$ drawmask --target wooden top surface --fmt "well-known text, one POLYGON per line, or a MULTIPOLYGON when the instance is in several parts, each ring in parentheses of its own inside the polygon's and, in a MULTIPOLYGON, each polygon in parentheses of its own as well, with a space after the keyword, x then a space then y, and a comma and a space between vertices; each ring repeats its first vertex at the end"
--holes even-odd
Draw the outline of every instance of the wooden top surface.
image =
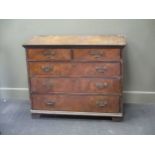
POLYGON ((100 35, 96 36, 34 36, 33 38, 23 45, 23 46, 38 45, 107 45, 124 46, 126 45, 126 41, 124 37, 119 35, 100 35))

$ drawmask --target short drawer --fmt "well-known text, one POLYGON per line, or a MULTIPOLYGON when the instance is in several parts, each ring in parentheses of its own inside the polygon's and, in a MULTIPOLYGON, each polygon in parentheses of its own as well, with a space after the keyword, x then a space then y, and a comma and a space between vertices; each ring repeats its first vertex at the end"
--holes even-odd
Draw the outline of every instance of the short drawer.
POLYGON ((111 93, 115 93, 113 94, 119 93, 121 92, 121 88, 120 84, 121 80, 119 79, 112 79, 94 78, 31 78, 31 92, 34 93, 51 93, 56 92, 61 93, 59 92, 72 93, 111 93))
POLYGON ((66 111, 85 112, 111 112, 109 113, 115 112, 119 112, 120 108, 119 107, 120 101, 120 97, 118 96, 113 96, 95 95, 96 96, 90 95, 32 95, 32 109, 35 110, 40 110, 59 111, 66 111))
POLYGON ((118 48, 107 48, 95 49, 89 48, 91 49, 76 49, 72 50, 74 51, 74 58, 75 60, 79 60, 83 61, 81 60, 96 61, 116 61, 121 59, 120 49, 118 48))
POLYGON ((30 61, 42 61, 49 60, 47 61, 53 60, 51 61, 56 60, 70 60, 71 58, 71 53, 70 51, 72 50, 68 49, 61 49, 45 48, 37 48, 33 49, 34 48, 30 49, 27 49, 27 59, 30 61))
POLYGON ((53 77, 57 76, 62 77, 66 76, 69 77, 108 77, 117 77, 121 75, 121 65, 118 61, 118 63, 107 63, 103 62, 99 63, 84 63, 76 62, 78 63, 60 62, 61 63, 57 62, 29 62, 29 68, 30 76, 38 75, 44 77, 50 76, 53 77))

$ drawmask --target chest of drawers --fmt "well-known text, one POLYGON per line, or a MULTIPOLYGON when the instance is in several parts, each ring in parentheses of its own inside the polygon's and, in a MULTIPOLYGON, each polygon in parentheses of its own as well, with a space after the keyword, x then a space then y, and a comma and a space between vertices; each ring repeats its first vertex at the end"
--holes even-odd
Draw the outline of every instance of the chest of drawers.
POLYGON ((120 120, 123 116, 122 89, 122 75, 123 67, 122 50, 126 43, 124 37, 120 36, 36 36, 27 43, 23 45, 26 50, 26 56, 28 72, 29 85, 31 104, 31 114, 47 114, 70 115, 96 116, 100 116, 112 117, 113 120, 120 120))

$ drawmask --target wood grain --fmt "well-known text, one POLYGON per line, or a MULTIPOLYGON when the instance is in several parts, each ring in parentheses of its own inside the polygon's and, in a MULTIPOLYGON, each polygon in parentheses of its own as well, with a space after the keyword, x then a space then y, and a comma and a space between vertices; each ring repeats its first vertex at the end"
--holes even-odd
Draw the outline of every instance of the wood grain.
POLYGON ((29 62, 29 66, 30 76, 45 77, 103 77, 119 77, 121 73, 120 74, 120 69, 121 65, 119 62, 115 63, 83 63, 79 62, 75 63, 69 62, 29 62))
POLYGON ((56 48, 58 49, 48 48, 49 49, 44 48, 40 48, 32 49, 34 48, 29 48, 27 51, 27 53, 28 57, 27 57, 29 61, 46 61, 53 60, 51 61, 56 60, 70 60, 71 58, 71 50, 69 49, 60 49, 56 48))
POLYGON ((123 110, 122 95, 123 85, 122 81, 123 77, 123 57, 122 50, 126 43, 126 39, 122 36, 115 35, 109 36, 102 35, 98 36, 38 36, 34 37, 27 43, 23 45, 26 48, 27 64, 29 83, 32 113, 39 114, 81 115, 90 116, 111 116, 113 120, 117 120, 123 116, 123 110))
POLYGON ((86 49, 74 49, 73 51, 74 55, 74 59, 76 60, 80 60, 81 62, 81 60, 94 61, 116 61, 120 60, 121 57, 119 56, 121 55, 120 50, 119 48, 88 48, 86 49))
POLYGON ((60 92, 75 93, 114 93, 118 93, 118 95, 121 91, 120 84, 121 80, 117 79, 112 79, 94 78, 31 78, 31 91, 34 93, 50 93, 57 92, 62 93, 60 92))
POLYGON ((68 95, 70 96, 64 95, 33 95, 32 98, 32 103, 33 101, 32 108, 34 110, 43 110, 62 111, 77 111, 84 112, 119 112, 119 96, 107 96, 101 95, 93 96, 87 95, 83 96, 75 95, 68 95), (105 102, 105 105, 101 106, 97 103, 102 101, 105 102))
POLYGON ((126 45, 126 42, 125 37, 124 37, 120 35, 108 35, 86 36, 76 36, 78 35, 70 36, 48 36, 44 35, 46 36, 35 36, 30 40, 26 43, 25 42, 24 47, 28 46, 29 45, 45 45, 43 46, 50 45, 83 45, 115 45, 122 46, 126 45))

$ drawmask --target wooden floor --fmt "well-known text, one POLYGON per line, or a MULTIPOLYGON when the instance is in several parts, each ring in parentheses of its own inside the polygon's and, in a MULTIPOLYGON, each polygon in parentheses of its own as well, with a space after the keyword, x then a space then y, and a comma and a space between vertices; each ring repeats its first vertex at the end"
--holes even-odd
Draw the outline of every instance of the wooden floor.
POLYGON ((32 119, 30 113, 30 107, 28 101, 21 101, 23 100, 18 101, 12 100, 13 101, 1 102, 0 105, 0 128, 1 134, 21 134, 19 135, 26 134, 54 134, 58 135, 67 134, 74 134, 83 135, 83 134, 90 135, 95 134, 102 135, 107 134, 105 135, 118 134, 155 134, 155 122, 154 124, 155 116, 155 103, 149 104, 125 104, 125 116, 124 121, 120 122, 113 122, 108 118, 101 119, 85 117, 72 117, 64 116, 66 117, 54 116, 47 116, 45 115, 40 118, 32 119))

